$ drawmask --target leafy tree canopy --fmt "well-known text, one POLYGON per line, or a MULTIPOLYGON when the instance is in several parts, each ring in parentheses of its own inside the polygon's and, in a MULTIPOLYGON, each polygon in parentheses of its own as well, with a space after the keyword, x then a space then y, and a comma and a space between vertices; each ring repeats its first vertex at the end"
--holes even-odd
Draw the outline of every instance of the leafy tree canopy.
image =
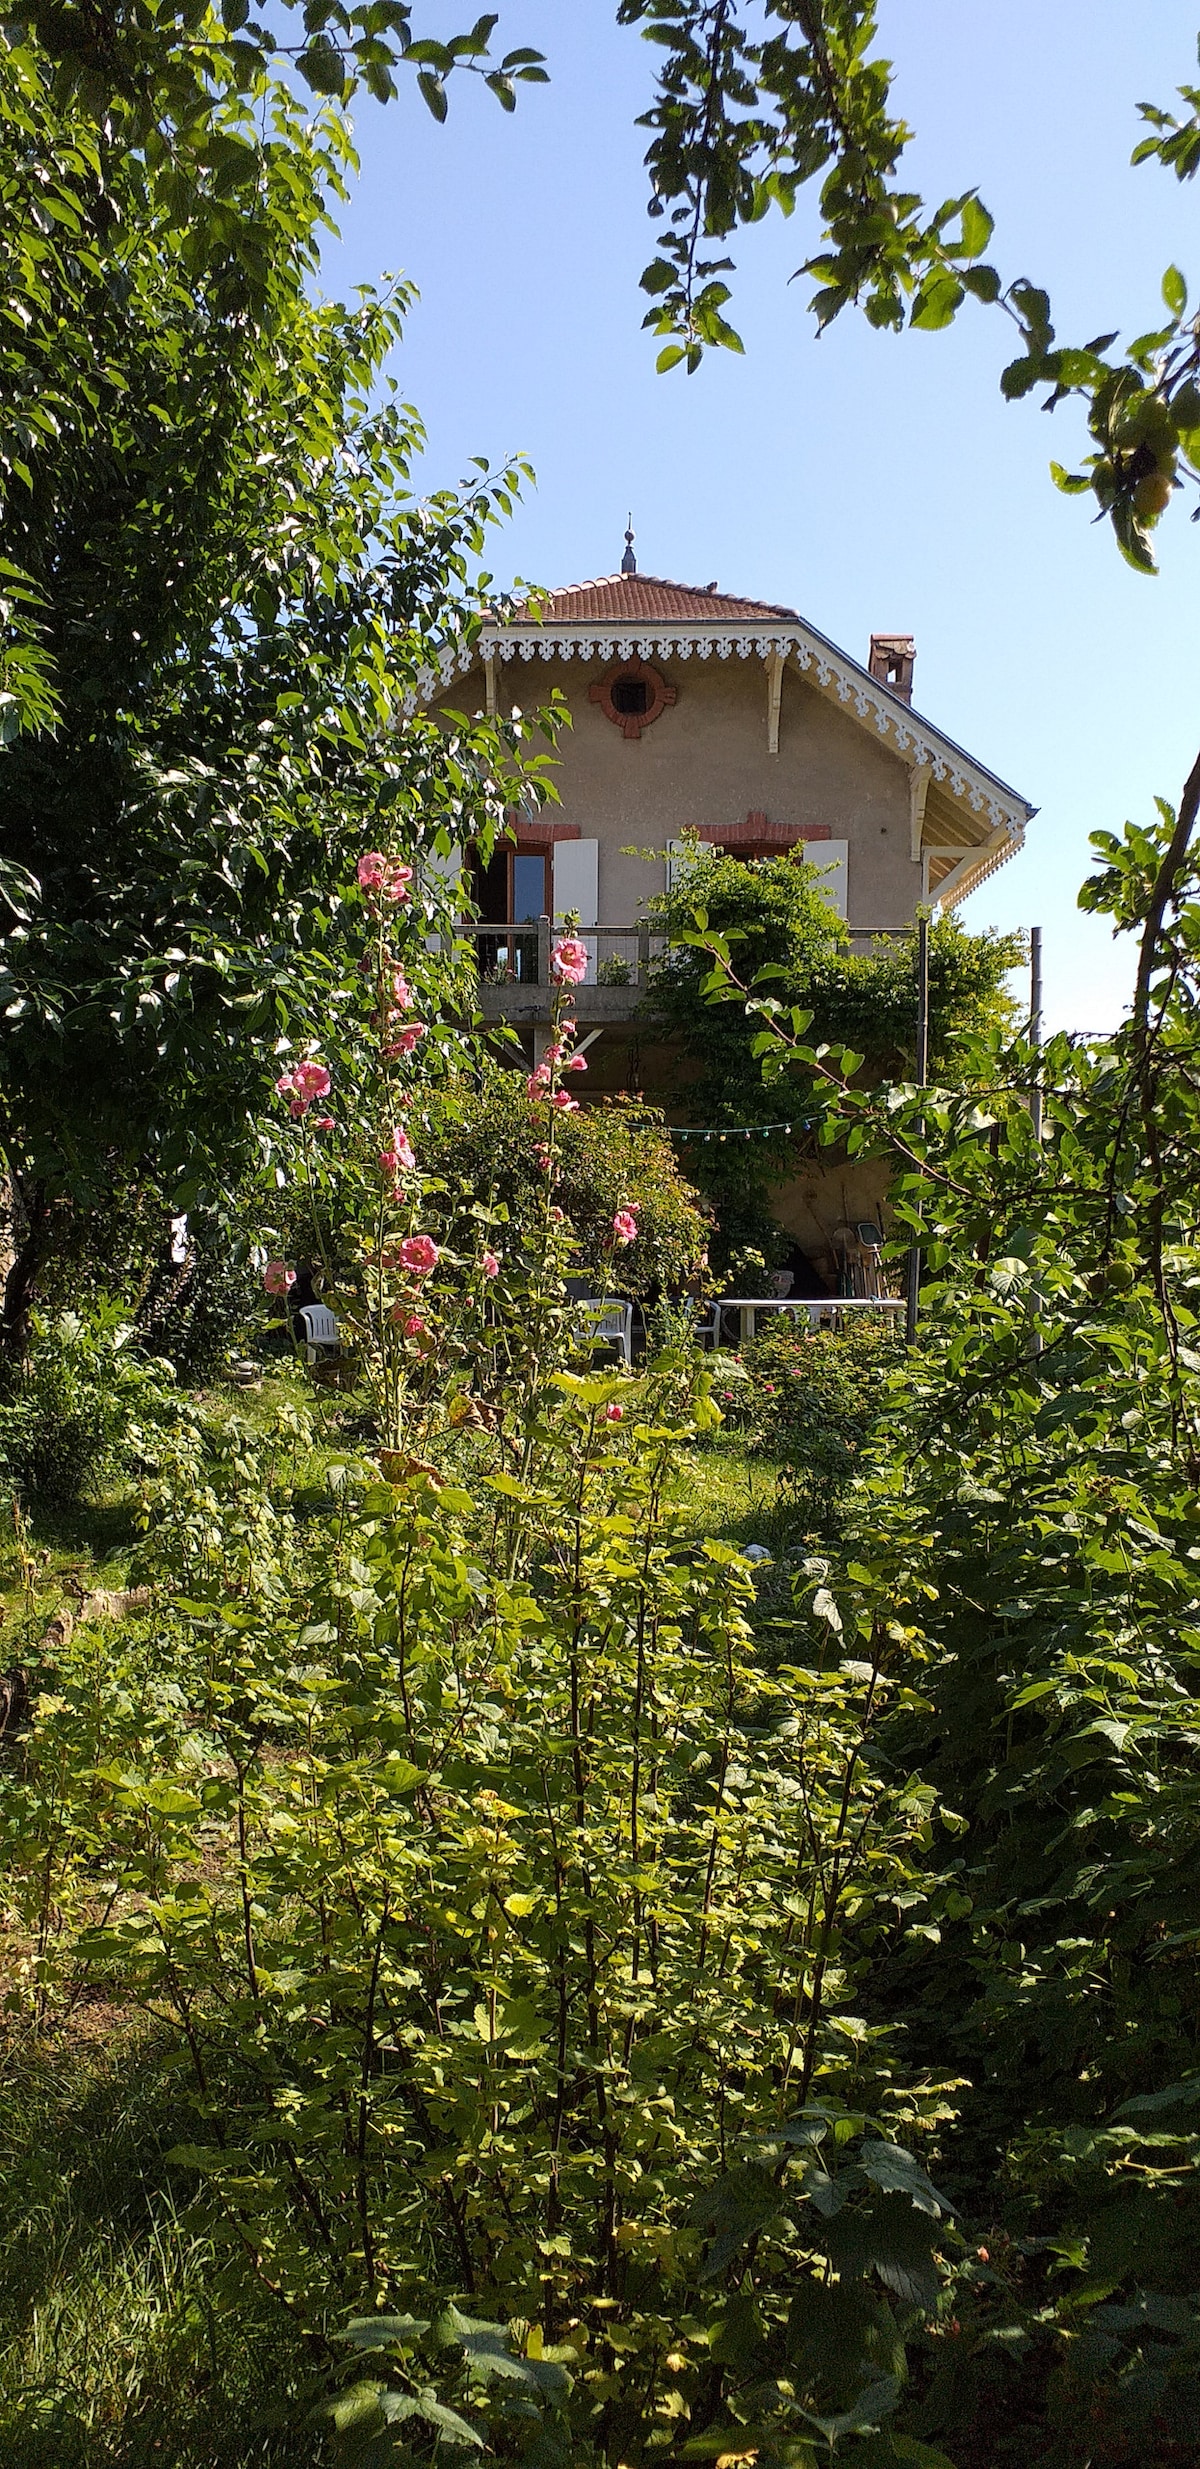
MULTIPOLYGON (((0 95, 0 292, 11 305, 0 383, 7 410, 1 543, 15 622, 0 806, 9 913, 0 951, 0 1001, 7 1021, 0 1089, 2 1143, 30 1217, 44 1222, 57 1197, 88 1204, 135 1171, 182 1206, 205 1184, 231 1189, 246 1159, 276 1040, 304 1038, 336 991, 336 952, 357 912, 353 860, 385 832, 427 863, 423 894, 437 906, 436 852, 495 828, 523 728, 417 718, 396 726, 475 622, 489 578, 467 587, 489 521, 508 509, 521 473, 475 471, 465 489, 416 504, 407 477, 422 431, 384 373, 403 318, 406 294, 362 292, 348 307, 311 296, 317 236, 350 158, 338 115, 308 120, 285 91, 264 89, 256 212, 260 259, 248 273, 245 244, 196 259, 192 225, 176 223, 143 163, 61 105, 34 53, 9 48, 0 95)), ((220 187, 208 172, 200 205, 220 187)))
POLYGON ((4 13, 10 26, 37 43, 54 65, 56 93, 117 129, 145 156, 182 223, 192 216, 191 182, 197 174, 214 176, 234 212, 258 184, 253 124, 231 125, 231 109, 288 63, 317 97, 348 98, 361 84, 381 102, 397 95, 396 69, 410 69, 436 119, 447 116, 446 81, 455 71, 479 74, 506 110, 515 109, 517 84, 545 80, 541 54, 525 46, 494 57, 490 46, 500 13, 483 14, 465 31, 438 40, 418 29, 412 0, 364 0, 349 8, 339 0, 305 0, 301 23, 288 24, 291 42, 253 16, 247 0, 224 0, 215 8, 187 0, 120 0, 100 15, 77 0, 19 0, 4 13))
MULTIPOLYGON (((1048 292, 1024 274, 1008 278, 987 256, 995 221, 974 188, 932 207, 904 184, 901 159, 913 133, 892 109, 892 65, 873 50, 879 28, 876 0, 687 0, 620 0, 619 16, 663 47, 647 159, 662 234, 642 281, 653 302, 645 323, 664 338, 658 366, 696 368, 709 345, 742 348, 726 316, 732 260, 709 251, 775 207, 790 215, 801 188, 818 180, 822 244, 803 269, 815 282, 812 306, 821 329, 853 303, 879 328, 948 326, 968 297, 1003 309, 1018 331, 1019 348, 1000 379, 1009 400, 1045 385, 1047 409, 1074 395, 1086 406, 1092 451, 1076 474, 1052 465, 1057 484, 1072 493, 1092 492, 1131 564, 1152 572, 1151 532, 1175 493, 1200 473, 1200 340, 1181 270, 1168 267, 1144 331, 1115 353, 1116 331, 1066 345, 1057 337, 1048 292)), ((1148 130, 1132 160, 1160 162, 1185 181, 1200 167, 1200 87, 1184 86, 1181 115, 1144 102, 1139 109, 1148 130)))
MULTIPOLYGON (((1086 405, 1092 450, 1078 473, 1053 466, 1060 487, 1093 494, 1134 566, 1153 570, 1152 531, 1177 489, 1200 474, 1200 347, 1182 271, 1169 267, 1143 332, 1114 354, 1115 331, 1064 344, 1055 332, 1048 292, 1028 275, 1007 276, 988 256, 995 220, 973 187, 932 207, 903 182, 903 157, 912 133, 892 107, 892 64, 877 53, 878 0, 617 0, 617 17, 653 44, 657 67, 646 160, 659 241, 641 281, 651 303, 645 322, 662 340, 658 366, 697 368, 707 347, 742 348, 729 316, 730 235, 776 208, 790 216, 803 188, 819 183, 820 247, 807 261, 820 328, 854 302, 880 328, 944 328, 968 298, 1005 310, 1020 339, 1000 382, 1011 399, 1046 385, 1048 406, 1075 395, 1086 405)), ((416 26, 412 0, 307 0, 294 42, 250 15, 249 0, 223 0, 220 9, 119 0, 99 16, 76 0, 19 0, 7 20, 51 62, 56 88, 134 151, 198 254, 234 245, 254 260, 260 149, 250 103, 268 74, 292 68, 318 96, 346 98, 361 84, 382 101, 397 94, 397 70, 410 69, 436 118, 446 117, 448 79, 457 71, 482 75, 505 109, 514 109, 518 85, 546 79, 542 55, 526 46, 493 56, 499 9, 457 35, 432 37, 416 26)), ((1141 103, 1146 132, 1133 154, 1190 180, 1200 163, 1200 87, 1184 85, 1178 111, 1141 103)))

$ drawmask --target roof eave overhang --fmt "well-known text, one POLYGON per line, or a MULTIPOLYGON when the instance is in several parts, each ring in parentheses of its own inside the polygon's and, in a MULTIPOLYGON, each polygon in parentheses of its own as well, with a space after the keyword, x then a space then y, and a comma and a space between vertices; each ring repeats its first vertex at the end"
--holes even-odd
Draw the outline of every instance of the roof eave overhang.
POLYGON ((1014 855, 1022 844, 1023 833, 1013 837, 1007 830, 998 830, 980 847, 963 851, 959 861, 930 894, 932 904, 945 908, 955 907, 974 892, 1014 855))
POLYGON ((805 621, 780 614, 751 620, 520 620, 507 626, 486 623, 468 646, 447 645, 438 664, 420 678, 421 693, 404 698, 410 711, 480 664, 606 658, 759 659, 788 661, 803 678, 869 729, 911 769, 927 766, 929 774, 979 827, 980 841, 946 882, 963 885, 946 894, 939 886, 935 899, 962 899, 1022 845, 1026 825, 1038 810, 805 621))

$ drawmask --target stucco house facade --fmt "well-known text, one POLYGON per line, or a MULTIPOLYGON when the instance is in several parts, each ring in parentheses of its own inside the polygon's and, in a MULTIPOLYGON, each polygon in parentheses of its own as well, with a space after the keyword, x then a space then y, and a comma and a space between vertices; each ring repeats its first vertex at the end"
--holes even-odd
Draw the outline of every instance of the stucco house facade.
MULTIPOLYGON (((655 1027, 648 987, 654 952, 646 914, 691 836, 749 858, 798 847, 817 866, 860 951, 882 932, 910 927, 921 903, 955 904, 1019 849, 1034 808, 912 707, 914 644, 904 635, 873 635, 865 664, 836 648, 793 609, 637 573, 629 544, 621 573, 551 592, 484 627, 468 655, 431 683, 431 701, 456 710, 501 712, 540 705, 557 688, 571 715, 557 747, 558 807, 512 818, 512 843, 472 876, 484 1017, 512 1021, 535 1058, 545 1040, 550 1000, 545 958, 554 921, 576 913, 592 959, 575 1007, 582 1034, 598 1031, 589 1051, 589 1095, 641 1088, 676 1121, 687 1120, 686 1085, 655 1027)), ((781 1192, 780 1217, 815 1256, 828 1253, 829 1224, 880 1203, 869 1188, 831 1189, 825 1167, 781 1192)))

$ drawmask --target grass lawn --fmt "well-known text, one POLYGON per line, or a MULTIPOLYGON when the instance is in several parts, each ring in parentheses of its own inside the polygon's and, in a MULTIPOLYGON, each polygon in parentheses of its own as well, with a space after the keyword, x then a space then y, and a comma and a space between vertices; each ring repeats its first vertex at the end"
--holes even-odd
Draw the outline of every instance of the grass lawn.
MULTIPOLYGON (((61 1507, 39 1502, 22 1513, 8 1499, 0 1513, 0 1667, 21 1659, 64 1605, 70 1606, 95 1588, 110 1591, 125 1587, 139 1539, 137 1483, 127 1478, 104 1483, 90 1500, 61 1507)), ((239 1422, 262 1434, 270 1431, 280 1405, 302 1403, 316 1410, 319 1434, 312 1450, 299 1456, 293 1482, 297 1493, 320 1483, 333 1446, 367 1401, 346 1394, 317 1392, 289 1363, 265 1374, 261 1387, 242 1389, 230 1382, 192 1393, 207 1419, 216 1430, 239 1422)))
MULTIPOLYGON (((138 1541, 136 1484, 126 1480, 105 1484, 94 1499, 64 1508, 38 1504, 22 1515, 8 1502, 0 1514, 0 1670, 23 1657, 59 1611, 94 1589, 117 1590, 126 1584, 138 1541)), ((762 1544, 777 1561, 799 1549, 804 1541, 776 1461, 751 1449, 737 1433, 724 1432, 681 1453, 680 1502, 688 1534, 723 1536, 741 1545, 762 1544)), ((258 1433, 269 1433, 280 1405, 303 1403, 316 1415, 314 1446, 297 1461, 291 1487, 301 1499, 323 1493, 325 1470, 332 1455, 342 1450, 367 1411, 368 1399, 352 1393, 316 1390, 289 1362, 267 1370, 260 1387, 243 1389, 226 1382, 195 1394, 208 1420, 218 1429, 239 1421, 258 1433)))
POLYGON ((151 2032, 106 2012, 93 2012, 71 2033, 8 2049, 0 2105, 0 2456, 7 2469, 293 2469, 313 2469, 324 2454, 316 2434, 295 2433, 310 2367, 280 2310, 225 2305, 206 2240, 180 2216, 187 2192, 165 2155, 194 2129, 194 2119, 163 2078, 151 2032))

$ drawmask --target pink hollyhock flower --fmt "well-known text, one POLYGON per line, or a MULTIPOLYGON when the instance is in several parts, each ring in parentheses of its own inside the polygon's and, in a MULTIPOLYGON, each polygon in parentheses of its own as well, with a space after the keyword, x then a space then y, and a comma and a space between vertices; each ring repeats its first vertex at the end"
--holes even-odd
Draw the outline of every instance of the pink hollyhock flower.
POLYGON ((326 1114, 314 1119, 314 1129, 322 1131, 334 1129, 335 1119, 330 1115, 326 1114))
POLYGON ((531 1101, 538 1101, 546 1094, 550 1086, 551 1074, 547 1065, 544 1061, 526 1080, 527 1094, 531 1101))
POLYGON ((315 1099, 327 1094, 331 1086, 331 1077, 328 1069, 316 1057, 299 1061, 291 1070, 278 1078, 275 1085, 277 1094, 290 1100, 289 1112, 293 1120, 301 1120, 315 1099))
POLYGON ((295 1273, 281 1260, 273 1260, 266 1265, 263 1276, 264 1289, 270 1295, 284 1297, 295 1282, 295 1273))
POLYGON ((586 975, 589 957, 587 946, 577 937, 568 936, 563 938, 553 949, 551 955, 551 969, 557 983, 577 985, 583 982, 586 975))
POLYGON ((564 1071, 570 1071, 574 1072, 585 1071, 589 1068, 586 1057, 582 1053, 569 1056, 563 1064, 564 1071))
POLYGON ((622 1208, 615 1213, 613 1221, 613 1233, 619 1246, 628 1246, 637 1239, 638 1233, 635 1210, 639 1204, 634 1204, 634 1208, 622 1208))
POLYGON ((604 1420, 610 1423, 615 1423, 623 1420, 623 1410, 620 1405, 614 1402, 605 1407, 604 1420))
POLYGON ((390 972, 387 988, 387 998, 390 1005, 399 1010, 406 1010, 410 1008, 413 1000, 411 989, 402 969, 396 968, 390 972))
POLYGON ((549 1171, 552 1164, 551 1150, 541 1145, 535 1151, 536 1162, 543 1171, 549 1171))
POLYGON ((357 877, 360 887, 365 891, 396 903, 407 900, 414 869, 377 851, 366 853, 358 862, 357 877))
POLYGON ((481 1267, 483 1275, 489 1279, 493 1279, 497 1276, 500 1266, 500 1258, 493 1252, 487 1249, 482 1256, 481 1267))
POLYGON ((394 1180, 401 1174, 413 1171, 417 1164, 415 1153, 405 1131, 398 1126, 393 1129, 391 1143, 380 1152, 379 1161, 382 1171, 394 1180))
POLYGON ((426 1032, 425 1024, 420 1022, 412 1022, 390 1044, 387 1050, 389 1057, 410 1055, 426 1032))
POLYGON ((579 1101, 575 1100, 564 1090, 560 1089, 553 1094, 551 1101, 554 1107, 564 1112, 573 1111, 580 1111, 579 1101))
POLYGON ((414 1275, 423 1276, 429 1274, 437 1265, 440 1255, 438 1247, 428 1234, 421 1233, 405 1239, 397 1248, 400 1265, 414 1275))
POLYGON ((329 1070, 316 1057, 299 1062, 295 1067, 292 1077, 296 1094, 308 1104, 318 1097, 327 1095, 331 1086, 331 1076, 329 1070))

